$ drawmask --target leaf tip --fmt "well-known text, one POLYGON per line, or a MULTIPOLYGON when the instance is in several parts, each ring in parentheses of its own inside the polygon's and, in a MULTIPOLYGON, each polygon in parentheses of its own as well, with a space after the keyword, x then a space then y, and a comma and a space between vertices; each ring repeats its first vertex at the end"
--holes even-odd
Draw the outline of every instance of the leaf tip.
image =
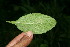
POLYGON ((15 24, 15 21, 5 21, 9 23, 15 24))

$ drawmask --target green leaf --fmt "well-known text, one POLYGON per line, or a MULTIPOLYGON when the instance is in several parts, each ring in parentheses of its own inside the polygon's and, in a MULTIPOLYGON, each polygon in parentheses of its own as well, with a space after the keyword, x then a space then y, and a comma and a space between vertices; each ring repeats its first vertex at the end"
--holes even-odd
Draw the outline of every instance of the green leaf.
POLYGON ((48 47, 48 45, 46 44, 41 44, 40 47, 48 47))
POLYGON ((31 31, 35 34, 40 34, 45 33, 50 30, 54 27, 55 27, 56 23, 56 20, 53 18, 47 15, 46 15, 39 13, 31 13, 33 14, 28 14, 19 18, 18 20, 14 21, 6 21, 8 22, 16 25, 18 29, 25 32, 30 31, 31 31))

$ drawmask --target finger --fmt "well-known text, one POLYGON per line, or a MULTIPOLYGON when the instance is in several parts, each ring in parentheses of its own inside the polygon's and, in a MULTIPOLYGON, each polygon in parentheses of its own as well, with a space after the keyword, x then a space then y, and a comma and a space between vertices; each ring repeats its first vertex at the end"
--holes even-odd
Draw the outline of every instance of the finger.
POLYGON ((22 33, 17 36, 10 42, 9 43, 6 47, 10 47, 14 45, 18 42, 19 42, 21 38, 26 34, 22 32, 22 33))
POLYGON ((27 35, 22 38, 20 42, 19 40, 19 43, 16 44, 12 47, 25 47, 29 45, 33 37, 33 33, 31 32, 27 32, 27 35))

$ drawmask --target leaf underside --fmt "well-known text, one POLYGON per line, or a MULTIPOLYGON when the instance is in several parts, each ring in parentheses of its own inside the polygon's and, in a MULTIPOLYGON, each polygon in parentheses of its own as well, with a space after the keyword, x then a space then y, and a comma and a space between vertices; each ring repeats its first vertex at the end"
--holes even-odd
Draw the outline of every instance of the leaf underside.
POLYGON ((16 25, 18 29, 25 32, 30 31, 31 31, 35 34, 40 34, 45 33, 50 30, 54 27, 55 27, 56 23, 56 20, 53 18, 47 15, 46 15, 39 13, 31 13, 33 14, 28 14, 19 18, 18 20, 14 21, 6 21, 8 22, 16 25))

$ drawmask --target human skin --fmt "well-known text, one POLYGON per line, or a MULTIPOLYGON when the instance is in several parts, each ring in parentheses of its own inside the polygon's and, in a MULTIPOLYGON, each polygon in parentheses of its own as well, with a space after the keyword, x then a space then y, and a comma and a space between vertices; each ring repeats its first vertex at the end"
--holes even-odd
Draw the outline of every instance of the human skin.
POLYGON ((33 33, 30 31, 29 31, 25 33, 23 32, 17 36, 10 42, 9 43, 6 47, 27 47, 29 45, 33 38, 33 33))

